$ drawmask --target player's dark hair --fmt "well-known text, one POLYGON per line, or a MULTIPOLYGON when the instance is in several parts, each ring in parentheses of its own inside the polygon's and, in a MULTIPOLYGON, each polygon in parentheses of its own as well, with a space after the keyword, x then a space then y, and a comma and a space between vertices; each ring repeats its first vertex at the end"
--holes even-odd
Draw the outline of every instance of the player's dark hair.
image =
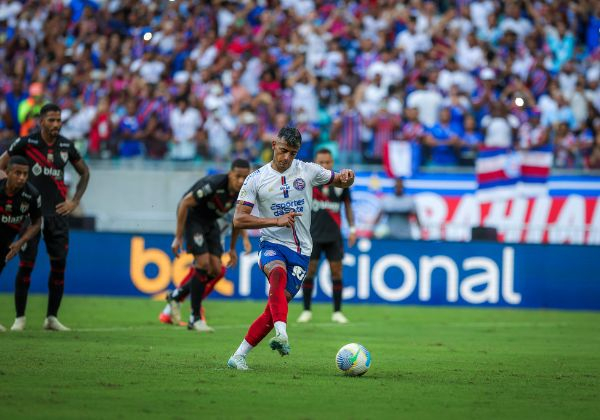
POLYGON ((21 165, 28 166, 29 168, 29 163, 27 159, 23 156, 15 155, 10 158, 7 167, 8 171, 9 170, 15 165, 21 165))
POLYGON ((329 149, 325 148, 321 148, 316 151, 315 156, 316 156, 320 154, 327 154, 332 155, 332 153, 329 149))
POLYGON ((286 142, 288 146, 293 147, 300 148, 302 143, 302 139, 300 131, 295 127, 288 126, 281 128, 278 134, 278 137, 286 142))
POLYGON ((232 162, 231 167, 231 169, 239 168, 246 169, 250 169, 250 164, 248 160, 242 159, 236 159, 232 162))
POLYGON ((42 107, 40 111, 40 118, 43 118, 47 113, 54 112, 61 112, 61 108, 57 105, 53 103, 49 103, 42 106, 42 107))

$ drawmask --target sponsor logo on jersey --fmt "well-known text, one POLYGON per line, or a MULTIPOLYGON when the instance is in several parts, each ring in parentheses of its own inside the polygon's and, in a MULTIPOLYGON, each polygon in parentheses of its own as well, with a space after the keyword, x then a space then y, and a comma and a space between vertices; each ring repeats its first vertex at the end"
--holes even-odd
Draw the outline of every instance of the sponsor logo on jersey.
POLYGON ((314 200, 312 204, 312 211, 327 210, 329 210, 335 212, 339 212, 340 210, 341 204, 338 202, 323 201, 319 200, 314 200))
POLYGON ((18 224, 22 222, 24 217, 23 215, 14 216, 6 215, 2 215, 0 220, 2 223, 11 224, 18 224))
POLYGON ((296 190, 300 191, 304 190, 306 185, 305 181, 301 178, 296 178, 293 183, 293 185, 296 190))
POLYGON ((68 143, 59 143, 59 147, 64 148, 69 148, 70 146, 70 144, 68 143))
POLYGON ((33 197, 29 194, 25 192, 21 192, 23 193, 21 194, 23 198, 30 199, 33 197))
POLYGON ((278 217, 290 212, 294 212, 301 213, 304 211, 305 200, 303 198, 298 200, 291 200, 286 202, 280 203, 273 203, 270 208, 274 212, 274 216, 278 217))
POLYGON ((43 171, 41 166, 37 163, 32 167, 32 172, 34 176, 39 176, 42 172, 43 171))

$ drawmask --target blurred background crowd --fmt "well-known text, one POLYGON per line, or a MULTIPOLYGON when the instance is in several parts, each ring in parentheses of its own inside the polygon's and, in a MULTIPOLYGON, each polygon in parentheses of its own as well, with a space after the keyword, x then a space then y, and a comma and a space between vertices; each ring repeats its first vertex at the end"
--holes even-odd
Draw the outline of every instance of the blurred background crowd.
POLYGON ((294 124, 301 130, 304 142, 300 158, 310 160, 316 148, 327 147, 345 164, 380 163, 387 143, 399 139, 416 145, 421 166, 470 166, 480 147, 537 148, 545 145, 553 148, 555 168, 600 168, 600 0, 445 1, 345 0, 171 1, 121 0, 0 0, 0 146, 3 150, 15 137, 29 133, 36 126, 36 112, 49 100, 63 107, 63 134, 75 141, 89 158, 132 158, 223 161, 242 156, 258 163, 270 160, 270 139, 283 125, 294 124))

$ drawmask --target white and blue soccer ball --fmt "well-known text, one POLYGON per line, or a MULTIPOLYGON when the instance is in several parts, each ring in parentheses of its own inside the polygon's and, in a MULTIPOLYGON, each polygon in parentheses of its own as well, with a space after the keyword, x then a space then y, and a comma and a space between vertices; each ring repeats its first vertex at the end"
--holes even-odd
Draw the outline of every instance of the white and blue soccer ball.
POLYGON ((348 376, 360 376, 366 373, 370 367, 371 363, 371 356, 369 351, 363 346, 357 343, 351 343, 344 346, 337 352, 336 359, 336 366, 348 376))

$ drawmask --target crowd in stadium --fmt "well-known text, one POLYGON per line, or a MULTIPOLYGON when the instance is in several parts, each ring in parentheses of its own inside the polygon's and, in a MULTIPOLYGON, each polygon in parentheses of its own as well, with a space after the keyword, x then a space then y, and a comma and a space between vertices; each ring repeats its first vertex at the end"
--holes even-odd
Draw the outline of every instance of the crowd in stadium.
POLYGON ((311 159, 316 148, 329 147, 345 163, 379 163, 386 143, 394 139, 412 142, 421 148, 422 165, 471 165, 480 146, 526 149, 546 144, 553 146, 556 168, 600 168, 600 1, 534 0, 511 1, 485 0, 430 1, 360 0, 157 1, 143 0, 0 0, 0 141, 3 149, 17 136, 27 134, 35 125, 35 116, 42 104, 52 100, 63 108, 63 135, 74 139, 88 157, 141 157, 160 159, 225 161, 237 156, 259 162, 270 159, 270 139, 282 126, 293 123, 301 130, 304 143, 299 159, 311 159))

